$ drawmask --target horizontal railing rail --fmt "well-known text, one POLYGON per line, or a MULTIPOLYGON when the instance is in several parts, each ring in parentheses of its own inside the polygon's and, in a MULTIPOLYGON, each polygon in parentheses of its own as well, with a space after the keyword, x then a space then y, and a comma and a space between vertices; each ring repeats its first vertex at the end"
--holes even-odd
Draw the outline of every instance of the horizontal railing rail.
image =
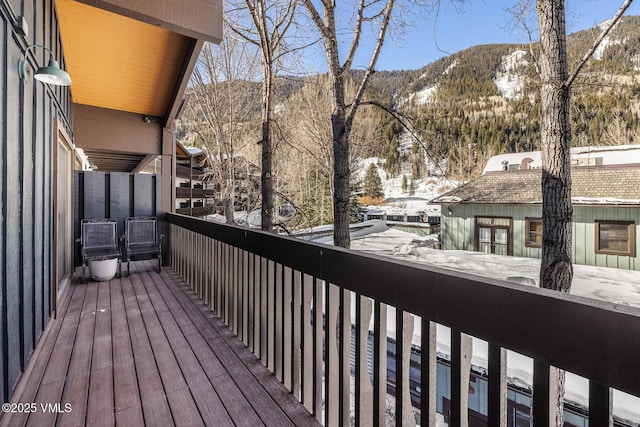
POLYGON ((591 425, 607 425, 611 417, 611 387, 640 397, 640 345, 640 310, 630 307, 441 269, 233 226, 219 224, 169 213, 171 264, 184 279, 319 420, 327 425, 382 425, 387 414, 387 355, 395 357, 395 418, 397 425, 412 425, 413 417, 410 372, 414 323, 420 327, 420 410, 423 425, 435 425, 436 397, 436 323, 451 327, 450 426, 467 425, 471 335, 488 342, 488 426, 506 425, 506 348, 534 359, 533 390, 533 418, 536 426, 551 425, 554 411, 549 403, 554 392, 553 366, 589 379, 589 413, 591 425), (388 337, 387 319, 395 320, 396 336, 388 337), (388 353, 387 344, 389 338, 395 339, 396 354, 388 353), (395 309, 395 316, 387 316, 388 309, 395 309), (368 341, 373 334, 373 347, 368 341))

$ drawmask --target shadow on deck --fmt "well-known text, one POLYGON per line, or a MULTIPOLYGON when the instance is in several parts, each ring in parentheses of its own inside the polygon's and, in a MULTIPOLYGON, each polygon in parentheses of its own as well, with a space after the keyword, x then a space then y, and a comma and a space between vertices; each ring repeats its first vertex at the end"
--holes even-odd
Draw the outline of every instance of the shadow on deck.
POLYGON ((30 404, 17 408, 23 413, 7 413, 0 421, 1 426, 27 425, 31 426, 60 425, 195 426, 318 425, 315 419, 178 277, 170 267, 158 274, 149 262, 132 263, 132 276, 105 282, 90 282, 84 285, 75 280, 67 290, 59 306, 58 316, 47 329, 13 398, 13 403, 30 404))

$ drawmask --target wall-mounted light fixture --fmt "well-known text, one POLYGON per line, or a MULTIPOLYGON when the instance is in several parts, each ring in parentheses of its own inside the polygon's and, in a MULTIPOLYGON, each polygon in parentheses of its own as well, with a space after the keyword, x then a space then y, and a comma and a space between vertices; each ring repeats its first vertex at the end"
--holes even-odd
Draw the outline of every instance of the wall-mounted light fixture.
POLYGON ((161 122, 161 119, 157 117, 149 116, 145 116, 142 118, 143 122, 144 122, 148 124, 155 122, 161 122))
POLYGON ((68 73, 60 69, 58 63, 54 58, 52 52, 47 47, 35 44, 30 46, 25 50, 23 59, 19 63, 19 78, 27 82, 31 75, 31 69, 27 61, 27 53, 34 48, 39 47, 45 50, 49 53, 50 57, 48 65, 45 67, 39 67, 33 76, 36 79, 48 84, 67 86, 73 84, 68 73))

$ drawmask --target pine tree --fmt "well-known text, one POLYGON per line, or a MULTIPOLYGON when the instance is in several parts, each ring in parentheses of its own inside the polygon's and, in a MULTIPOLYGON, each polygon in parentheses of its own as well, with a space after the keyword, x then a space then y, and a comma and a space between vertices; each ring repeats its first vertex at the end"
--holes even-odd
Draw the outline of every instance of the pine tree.
POLYGON ((366 174, 364 178, 364 195, 368 197, 375 198, 384 198, 384 191, 382 186, 382 182, 378 173, 378 169, 376 165, 372 163, 367 170, 366 174))

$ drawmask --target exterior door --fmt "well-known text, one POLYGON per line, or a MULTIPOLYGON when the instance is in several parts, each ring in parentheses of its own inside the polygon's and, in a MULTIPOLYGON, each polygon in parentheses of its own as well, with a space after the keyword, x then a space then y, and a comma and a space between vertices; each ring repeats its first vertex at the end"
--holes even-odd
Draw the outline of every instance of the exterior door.
POLYGON ((54 228, 55 250, 53 264, 55 268, 55 285, 52 293, 55 303, 60 290, 71 278, 73 261, 72 198, 72 180, 74 165, 74 157, 71 142, 64 131, 56 125, 55 130, 57 136, 54 151, 54 216, 54 228))
POLYGON ((476 218, 476 225, 477 229, 476 244, 477 251, 485 253, 491 253, 501 255, 511 255, 511 244, 510 240, 511 232, 511 219, 483 217, 481 218, 476 218))

